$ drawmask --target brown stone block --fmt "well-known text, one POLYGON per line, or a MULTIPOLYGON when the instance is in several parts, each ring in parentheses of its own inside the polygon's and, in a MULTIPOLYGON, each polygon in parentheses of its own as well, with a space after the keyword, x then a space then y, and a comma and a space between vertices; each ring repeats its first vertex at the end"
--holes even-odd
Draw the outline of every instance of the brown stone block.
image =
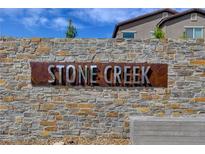
POLYGON ((3 101, 6 102, 13 102, 14 100, 14 96, 5 96, 4 98, 3 96, 3 101))
POLYGON ((52 127, 54 126, 50 127, 46 127, 45 130, 46 131, 57 131, 57 127, 52 127))
POLYGON ((50 132, 48 131, 43 130, 45 131, 40 132, 40 136, 44 137, 48 137, 50 134, 50 132))
POLYGON ((51 120, 53 121, 43 120, 40 122, 40 125, 45 126, 56 126, 56 121, 51 120))
POLYGON ((187 114, 195 114, 193 113, 197 112, 192 109, 185 109, 183 112, 187 114))
POLYGON ((6 81, 2 79, 0 79, 0 86, 1 86, 5 85, 6 81))
POLYGON ((11 106, 1 105, 0 106, 0 110, 8 110, 13 108, 11 106))
POLYGON ((63 120, 63 119, 62 115, 56 115, 56 120, 63 120))
POLYGON ((132 108, 136 108, 141 106, 140 105, 139 103, 134 103, 133 105, 132 103, 132 108))
POLYGON ((129 126, 129 121, 124 121, 124 124, 123 124, 125 128, 128 128, 129 126))
POLYGON ((81 103, 77 105, 79 106, 77 107, 82 108, 89 108, 87 109, 92 108, 96 106, 94 104, 86 103, 81 103))
POLYGON ((198 97, 197 98, 193 98, 192 97, 191 102, 201 102, 205 103, 205 97, 198 97))
POLYGON ((118 117, 118 112, 112 111, 113 112, 109 112, 105 115, 108 117, 118 117))
POLYGON ((32 42, 38 43, 41 42, 41 38, 32 38, 31 41, 32 42))
POLYGON ((178 103, 173 103, 169 105, 170 108, 175 109, 180 109, 181 107, 182 106, 178 103))
POLYGON ((159 99, 161 97, 158 95, 153 95, 146 93, 142 93, 140 96, 140 98, 146 100, 150 100, 159 99))
POLYGON ((195 65, 205 65, 205 59, 199 59, 197 60, 192 60, 191 59, 190 64, 195 65))

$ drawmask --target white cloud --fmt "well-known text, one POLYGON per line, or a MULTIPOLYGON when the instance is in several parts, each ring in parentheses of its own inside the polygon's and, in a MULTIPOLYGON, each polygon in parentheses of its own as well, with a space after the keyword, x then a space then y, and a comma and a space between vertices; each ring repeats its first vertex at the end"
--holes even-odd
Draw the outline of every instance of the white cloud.
POLYGON ((67 20, 66 19, 62 17, 60 17, 53 19, 52 24, 52 25, 54 28, 65 29, 67 25, 67 20))
POLYGON ((105 9, 95 8, 93 9, 82 9, 74 10, 70 13, 69 14, 70 16, 74 16, 82 20, 90 22, 99 23, 114 23, 122 21, 128 19, 132 17, 135 17, 139 15, 143 14, 147 12, 155 10, 156 9, 105 9))
MULTIPOLYGON (((50 24, 51 27, 62 30, 66 30, 65 29, 68 25, 68 20, 66 18, 60 17, 56 17, 58 18, 53 19, 50 24)), ((73 24, 77 29, 81 29, 85 28, 85 26, 81 24, 77 23, 73 23, 73 24)))
POLYGON ((45 25, 48 21, 48 19, 44 17, 34 16, 29 16, 31 17, 26 17, 22 18, 22 23, 28 28, 34 26, 38 26, 45 25))

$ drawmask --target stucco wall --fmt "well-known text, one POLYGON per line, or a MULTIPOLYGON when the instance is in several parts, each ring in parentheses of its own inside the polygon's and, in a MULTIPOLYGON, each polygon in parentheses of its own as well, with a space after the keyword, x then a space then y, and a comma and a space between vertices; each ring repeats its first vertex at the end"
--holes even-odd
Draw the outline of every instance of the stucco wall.
MULTIPOLYGON (((116 38, 123 38, 123 33, 121 32, 126 31, 131 32, 135 32, 135 39, 147 39, 152 37, 151 33, 149 32, 154 31, 154 29, 159 22, 159 21, 163 19, 163 13, 159 13, 161 14, 158 14, 148 17, 145 18, 129 24, 123 25, 125 26, 120 26, 116 36, 116 38)), ((171 14, 167 12, 169 16, 173 15, 171 14)))
POLYGON ((174 39, 178 39, 183 37, 183 32, 185 32, 185 27, 188 26, 194 26, 192 27, 198 26, 202 26, 203 28, 203 38, 205 38, 205 33, 204 29, 205 25, 205 19, 204 15, 202 15, 198 13, 197 14, 197 21, 191 21, 191 14, 188 14, 178 18, 171 20, 166 23, 165 24, 163 28, 164 32, 165 30, 166 36, 166 37, 174 39))
POLYGON ((75 39, 71 40, 61 39, 35 39, 5 39, 0 41, 0 141, 19 143, 22 141, 39 141, 46 142, 52 139, 61 139, 65 137, 81 137, 85 139, 91 139, 101 138, 100 143, 107 144, 101 141, 106 138, 110 139, 115 139, 116 143, 129 143, 129 115, 158 116, 196 116, 205 112, 205 68, 205 47, 204 43, 168 40, 161 42, 157 40, 147 40, 143 41, 137 40, 131 40, 127 41, 120 39, 75 39), (129 87, 125 88, 115 87, 68 87, 64 86, 34 87, 31 84, 31 76, 30 61, 73 62, 133 62, 168 63, 168 88, 159 88, 129 87))

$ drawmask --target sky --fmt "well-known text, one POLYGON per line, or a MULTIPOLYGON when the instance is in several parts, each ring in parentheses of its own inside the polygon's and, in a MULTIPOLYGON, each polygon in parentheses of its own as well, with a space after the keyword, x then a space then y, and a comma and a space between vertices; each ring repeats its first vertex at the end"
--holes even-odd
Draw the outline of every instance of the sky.
MULTIPOLYGON (((78 35, 77 33, 77 38, 111 38, 115 25, 119 22, 150 12, 157 10, 157 8, 147 8, 125 9, 116 9, 118 8, 110 9, 106 8, 102 9, 101 8, 71 9, 54 9, 48 8, 50 9, 45 8, 39 9, 41 8, 30 9, 32 8, 25 9, 21 8, 21 9, 14 8, 12 9, 0 9, 0 36, 15 37, 29 37, 58 38, 65 38, 65 34, 68 19, 72 19, 73 23, 77 29, 78 35)), ((180 12, 186 9, 174 9, 180 12)))

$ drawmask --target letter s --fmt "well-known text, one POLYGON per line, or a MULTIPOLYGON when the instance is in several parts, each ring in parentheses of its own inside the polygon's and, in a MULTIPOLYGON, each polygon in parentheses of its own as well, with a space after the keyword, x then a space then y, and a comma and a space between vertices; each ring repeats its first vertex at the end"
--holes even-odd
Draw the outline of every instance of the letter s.
POLYGON ((55 81, 55 76, 51 70, 51 69, 55 67, 54 65, 49 65, 48 67, 48 71, 50 75, 50 77, 51 79, 47 81, 50 83, 54 83, 55 81))

